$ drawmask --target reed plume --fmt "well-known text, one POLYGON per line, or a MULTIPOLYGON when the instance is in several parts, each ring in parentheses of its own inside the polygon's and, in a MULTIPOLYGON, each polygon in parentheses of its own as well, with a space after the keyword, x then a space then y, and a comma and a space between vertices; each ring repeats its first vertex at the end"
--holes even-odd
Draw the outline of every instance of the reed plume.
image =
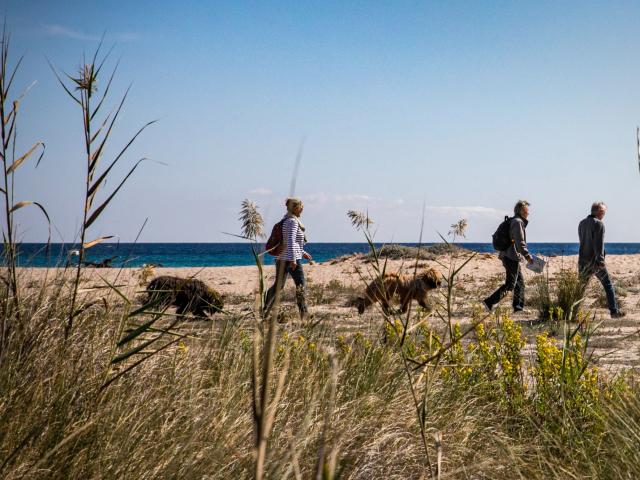
POLYGON ((364 213, 359 211, 350 210, 346 213, 351 222, 353 227, 359 230, 368 229, 370 225, 374 223, 372 219, 368 217, 368 213, 364 213))
POLYGON ((258 209, 259 207, 253 202, 247 199, 243 200, 239 219, 242 223, 241 230, 242 236, 255 242, 257 239, 265 237, 264 228, 264 221, 258 209))

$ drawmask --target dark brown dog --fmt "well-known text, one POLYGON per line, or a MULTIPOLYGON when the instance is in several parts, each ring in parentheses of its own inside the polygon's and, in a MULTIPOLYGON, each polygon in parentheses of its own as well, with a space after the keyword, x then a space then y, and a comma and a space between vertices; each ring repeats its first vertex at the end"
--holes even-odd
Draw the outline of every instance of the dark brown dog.
POLYGON ((390 307, 389 303, 396 294, 400 300, 402 313, 406 313, 412 300, 416 300, 421 307, 428 308, 427 301, 427 295, 428 291, 438 288, 441 284, 440 275, 433 269, 429 268, 416 277, 406 277, 391 273, 386 274, 381 278, 375 280, 367 286, 364 297, 359 297, 356 303, 359 314, 363 313, 367 307, 377 302, 381 303, 384 314, 390 314, 390 307))
POLYGON ((186 279, 173 276, 161 276, 152 280, 147 287, 147 303, 156 302, 162 308, 172 305, 177 307, 176 314, 192 313, 196 316, 205 317, 207 312, 213 314, 222 310, 224 305, 222 298, 218 292, 210 288, 202 281, 195 279, 186 279))

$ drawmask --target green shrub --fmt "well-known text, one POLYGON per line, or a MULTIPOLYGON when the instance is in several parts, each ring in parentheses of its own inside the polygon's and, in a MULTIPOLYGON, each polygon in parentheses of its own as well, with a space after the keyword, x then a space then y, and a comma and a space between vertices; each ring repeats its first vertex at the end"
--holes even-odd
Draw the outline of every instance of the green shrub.
POLYGON ((556 275, 552 281, 548 276, 537 279, 534 285, 534 293, 531 302, 537 310, 540 318, 545 320, 550 319, 574 321, 579 315, 585 294, 585 285, 581 277, 576 271, 568 269, 562 269, 556 275))
POLYGON ((532 305, 536 308, 540 319, 549 319, 555 307, 555 303, 552 297, 552 287, 549 278, 544 276, 534 277, 533 286, 533 294, 530 301, 532 305))
POLYGON ((576 270, 562 269, 556 276, 556 299, 555 306, 561 308, 564 313, 562 319, 572 321, 577 317, 585 294, 585 283, 576 270))
MULTIPOLYGON (((455 244, 449 244, 441 243, 427 246, 416 247, 394 244, 390 244, 384 245, 376 249, 378 258, 418 260, 433 260, 442 255, 447 255, 453 252, 459 252, 467 250, 455 244)), ((365 259, 374 260, 375 256, 372 252, 365 255, 365 259)))

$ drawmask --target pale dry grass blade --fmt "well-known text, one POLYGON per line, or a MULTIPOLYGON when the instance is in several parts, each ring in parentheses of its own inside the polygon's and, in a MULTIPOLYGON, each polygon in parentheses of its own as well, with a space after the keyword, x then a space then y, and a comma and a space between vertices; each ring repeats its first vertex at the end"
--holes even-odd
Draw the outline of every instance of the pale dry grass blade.
POLYGON ((37 161, 38 165, 42 156, 43 158, 45 146, 43 142, 36 142, 26 153, 14 161, 8 169, 7 172, 9 174, 13 173, 38 147, 42 147, 42 151, 37 161))
POLYGON ((323 406, 324 412, 323 426, 316 467, 316 480, 333 480, 336 475, 336 467, 338 452, 338 447, 334 442, 333 449, 328 444, 328 440, 332 425, 332 417, 334 413, 339 372, 339 368, 335 354, 332 350, 327 353, 330 371, 330 378, 329 397, 325 401, 323 406))
POLYGON ((640 168, 640 127, 637 127, 637 139, 636 137, 637 143, 637 154, 638 164, 639 170, 640 168))
POLYGON ((106 236, 100 237, 91 241, 83 243, 83 247, 86 249, 85 250, 90 248, 105 241, 114 237, 113 235, 109 235, 111 236, 106 236))
POLYGON ((302 158, 303 154, 304 147, 306 139, 303 137, 300 143, 296 156, 292 173, 289 192, 289 197, 294 197, 295 195, 297 179, 302 158))
POLYGON ((434 435, 435 442, 436 456, 437 454, 436 463, 436 480, 440 480, 442 476, 442 433, 437 431, 434 435))

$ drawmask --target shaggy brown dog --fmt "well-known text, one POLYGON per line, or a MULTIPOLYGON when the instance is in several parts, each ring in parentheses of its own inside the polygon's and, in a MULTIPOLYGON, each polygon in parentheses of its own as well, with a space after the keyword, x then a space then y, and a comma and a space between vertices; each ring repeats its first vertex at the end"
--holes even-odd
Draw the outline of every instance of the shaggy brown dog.
POLYGON ((176 314, 192 313, 196 316, 202 317, 206 316, 207 311, 212 314, 222 310, 223 306, 223 300, 219 293, 209 287, 202 281, 195 279, 186 279, 173 276, 161 276, 152 280, 147 287, 147 302, 157 302, 161 308, 173 305, 177 306, 176 314))
POLYGON ((439 287, 441 283, 439 274, 433 269, 429 268, 419 275, 415 277, 406 277, 391 273, 387 273, 380 279, 376 279, 367 286, 364 297, 357 298, 357 306, 359 314, 363 313, 367 307, 377 302, 381 303, 384 313, 389 314, 389 303, 393 297, 397 294, 400 299, 402 313, 406 313, 411 301, 416 300, 424 308, 428 308, 427 302, 427 292, 431 290, 439 287))

